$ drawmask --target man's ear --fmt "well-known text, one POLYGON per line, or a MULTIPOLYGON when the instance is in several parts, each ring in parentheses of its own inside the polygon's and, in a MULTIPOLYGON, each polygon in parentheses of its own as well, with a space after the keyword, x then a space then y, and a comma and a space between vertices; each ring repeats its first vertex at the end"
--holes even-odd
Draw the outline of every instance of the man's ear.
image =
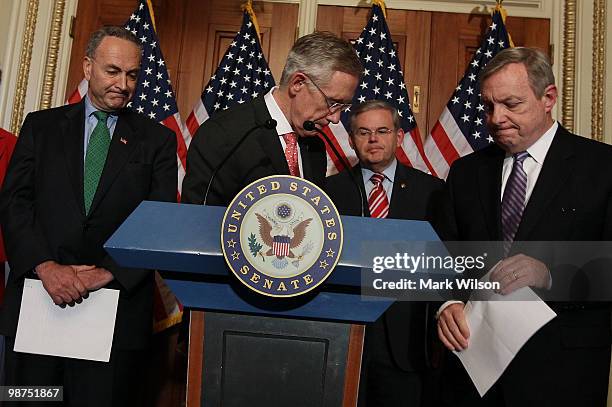
POLYGON ((86 56, 85 56, 83 60, 83 70, 85 79, 89 81, 91 76, 91 71, 93 67, 93 61, 90 57, 86 56))
POLYGON ((302 90, 306 84, 306 78, 304 74, 300 72, 296 72, 290 76, 287 86, 290 96, 294 96, 302 90))
POLYGON ((402 145, 405 134, 402 128, 399 128, 398 132, 397 130, 397 143, 396 147, 398 148, 402 145))
POLYGON ((544 93, 541 99, 544 104, 546 113, 550 113, 556 103, 558 96, 558 91, 556 85, 552 84, 545 88, 544 93))

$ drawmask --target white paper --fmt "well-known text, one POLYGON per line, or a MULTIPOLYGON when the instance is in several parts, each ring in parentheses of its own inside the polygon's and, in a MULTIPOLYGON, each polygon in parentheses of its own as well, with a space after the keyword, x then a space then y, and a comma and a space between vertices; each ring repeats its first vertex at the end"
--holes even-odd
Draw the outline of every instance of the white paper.
MULTIPOLYGON (((459 352, 453 352, 458 356, 477 389, 481 397, 493 386, 522 347, 539 329, 555 317, 556 313, 528 287, 524 287, 506 295, 501 295, 491 291, 486 292, 480 291, 477 296, 472 296, 464 308, 470 332, 468 348, 459 352)), ((488 280, 489 274, 482 278, 488 280)))
POLYGON ((107 362, 109 362, 119 295, 119 290, 101 289, 94 292, 90 292, 88 298, 73 307, 67 306, 63 308, 55 305, 40 280, 25 279, 21 308, 13 351, 107 362))

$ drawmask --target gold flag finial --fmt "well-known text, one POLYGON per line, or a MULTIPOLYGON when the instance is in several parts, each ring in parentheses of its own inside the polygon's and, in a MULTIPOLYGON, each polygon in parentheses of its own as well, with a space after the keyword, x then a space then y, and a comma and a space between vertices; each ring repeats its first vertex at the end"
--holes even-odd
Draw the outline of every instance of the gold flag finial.
MULTIPOLYGON (((495 9, 494 12, 498 11, 501 14, 504 25, 506 24, 507 14, 507 13, 506 9, 502 6, 503 0, 497 0, 497 4, 495 9)), ((510 43, 510 47, 514 47, 515 46, 512 40, 510 33, 508 31, 508 38, 510 43)), ((506 29, 507 31, 507 26, 506 29)))
POLYGON ((253 8, 252 0, 248 0, 247 3, 243 4, 241 7, 242 10, 246 11, 249 15, 255 27, 255 29, 260 40, 261 40, 261 36, 256 16, 254 11, 253 8))
POLYGON ((382 8, 383 15, 386 19, 387 18, 386 9, 386 5, 384 0, 372 0, 372 5, 377 5, 382 8))

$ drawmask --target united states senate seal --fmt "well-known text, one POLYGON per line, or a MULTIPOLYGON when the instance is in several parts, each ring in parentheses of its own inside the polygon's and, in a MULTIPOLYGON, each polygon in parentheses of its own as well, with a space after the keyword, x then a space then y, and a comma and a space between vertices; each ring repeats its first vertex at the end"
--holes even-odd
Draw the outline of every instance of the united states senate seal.
POLYGON ((293 297, 309 292, 321 284, 330 275, 338 261, 343 243, 343 230, 338 212, 330 198, 316 185, 304 179, 285 175, 277 175, 260 179, 245 187, 233 200, 227 209, 222 223, 221 240, 224 257, 232 272, 241 282, 254 291, 271 297, 293 297))

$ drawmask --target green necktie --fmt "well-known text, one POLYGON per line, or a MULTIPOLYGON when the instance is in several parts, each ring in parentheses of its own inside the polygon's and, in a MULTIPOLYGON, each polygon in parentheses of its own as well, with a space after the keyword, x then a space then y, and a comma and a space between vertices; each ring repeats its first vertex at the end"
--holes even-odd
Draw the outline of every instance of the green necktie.
POLYGON ((109 130, 106 124, 108 116, 108 113, 101 111, 97 111, 92 114, 99 120, 91 135, 89 141, 85 159, 84 184, 84 201, 86 214, 88 214, 104 167, 111 139, 109 130))

